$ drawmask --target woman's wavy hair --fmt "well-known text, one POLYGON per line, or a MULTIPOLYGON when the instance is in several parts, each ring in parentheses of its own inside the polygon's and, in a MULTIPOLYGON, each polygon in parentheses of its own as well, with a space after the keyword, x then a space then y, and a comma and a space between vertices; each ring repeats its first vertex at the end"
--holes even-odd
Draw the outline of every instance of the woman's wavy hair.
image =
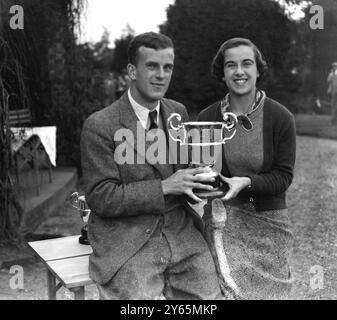
POLYGON ((228 49, 237 47, 241 45, 250 46, 253 50, 259 74, 257 81, 261 81, 268 68, 267 64, 262 54, 255 44, 249 40, 245 38, 231 38, 223 43, 220 47, 218 51, 213 59, 211 66, 211 73, 218 81, 223 82, 224 72, 224 65, 225 53, 228 49))

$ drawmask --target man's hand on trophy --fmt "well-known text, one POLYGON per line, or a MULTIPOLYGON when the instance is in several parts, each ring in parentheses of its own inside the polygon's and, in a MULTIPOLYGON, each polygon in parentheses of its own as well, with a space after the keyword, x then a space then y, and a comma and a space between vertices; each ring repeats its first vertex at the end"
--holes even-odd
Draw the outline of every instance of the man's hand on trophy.
POLYGON ((216 178, 201 174, 211 172, 211 168, 207 167, 199 167, 197 168, 182 169, 177 171, 172 175, 166 179, 162 181, 162 186, 163 194, 166 195, 170 194, 175 195, 185 194, 193 200, 197 202, 202 202, 202 200, 194 194, 193 189, 199 189, 208 191, 212 191, 214 188, 210 185, 205 184, 202 182, 214 182, 216 178))
POLYGON ((233 199, 244 189, 250 186, 251 182, 250 178, 246 177, 237 177, 227 178, 220 174, 220 177, 221 181, 222 181, 228 185, 229 189, 225 196, 221 198, 221 200, 226 201, 233 199))

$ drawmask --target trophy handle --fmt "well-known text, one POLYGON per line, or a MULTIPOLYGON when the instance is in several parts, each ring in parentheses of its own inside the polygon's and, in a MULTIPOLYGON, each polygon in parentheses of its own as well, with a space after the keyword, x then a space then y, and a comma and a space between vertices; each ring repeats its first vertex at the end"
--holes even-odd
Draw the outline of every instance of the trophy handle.
POLYGON ((79 193, 77 192, 73 192, 70 197, 70 202, 73 207, 77 209, 79 209, 79 193))
MULTIPOLYGON (((181 115, 177 113, 172 113, 168 119, 169 120, 167 120, 170 127, 172 129, 176 131, 179 131, 182 127, 183 129, 183 124, 179 124, 178 126, 174 126, 172 123, 172 119, 175 118, 177 118, 178 121, 181 122, 181 115)), ((175 138, 176 137, 172 136, 170 130, 168 130, 170 136, 172 140, 174 140, 176 142, 181 142, 179 143, 183 144, 185 140, 185 130, 184 132, 184 136, 183 140, 175 138)))
POLYGON ((236 128, 238 121, 238 120, 237 116, 233 113, 229 112, 225 112, 223 115, 224 125, 223 123, 223 128, 225 128, 229 131, 235 128, 235 129, 231 136, 227 137, 225 137, 222 141, 223 144, 225 144, 227 140, 231 140, 234 136, 236 132, 236 128))
MULTIPOLYGON (((84 195, 81 196, 80 197, 78 192, 73 192, 70 197, 70 202, 73 207, 79 211, 82 219, 86 218, 86 217, 88 218, 91 211, 88 206, 86 202, 85 197, 84 195)), ((86 220, 85 222, 87 222, 86 220)))

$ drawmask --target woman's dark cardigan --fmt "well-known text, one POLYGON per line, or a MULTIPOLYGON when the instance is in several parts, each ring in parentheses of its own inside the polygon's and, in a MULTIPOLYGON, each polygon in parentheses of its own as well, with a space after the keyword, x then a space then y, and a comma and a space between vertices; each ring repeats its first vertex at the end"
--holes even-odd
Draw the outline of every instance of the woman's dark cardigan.
MULTIPOLYGON (((296 133, 294 117, 285 107, 270 98, 266 98, 263 113, 263 134, 264 156, 263 165, 261 171, 257 174, 247 175, 251 180, 251 188, 243 190, 232 202, 234 204, 251 202, 255 207, 257 211, 262 211, 280 209, 286 208, 285 192, 292 182, 296 153, 296 133)), ((201 112, 198 117, 198 121, 222 121, 221 105, 220 102, 216 102, 201 112)), ((222 174, 227 177, 231 177, 224 155, 223 156, 222 174)))

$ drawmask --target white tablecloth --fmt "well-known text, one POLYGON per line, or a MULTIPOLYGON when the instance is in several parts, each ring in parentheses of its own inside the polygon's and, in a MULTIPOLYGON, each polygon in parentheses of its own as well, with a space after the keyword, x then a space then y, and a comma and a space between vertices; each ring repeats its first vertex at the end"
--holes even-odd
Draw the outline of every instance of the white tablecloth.
POLYGON ((34 135, 38 136, 48 155, 52 165, 56 166, 56 126, 47 126, 45 127, 32 127, 34 128, 27 127, 23 128, 17 127, 19 128, 12 127, 11 130, 13 134, 13 138, 11 144, 12 150, 15 152, 30 138, 34 135))

